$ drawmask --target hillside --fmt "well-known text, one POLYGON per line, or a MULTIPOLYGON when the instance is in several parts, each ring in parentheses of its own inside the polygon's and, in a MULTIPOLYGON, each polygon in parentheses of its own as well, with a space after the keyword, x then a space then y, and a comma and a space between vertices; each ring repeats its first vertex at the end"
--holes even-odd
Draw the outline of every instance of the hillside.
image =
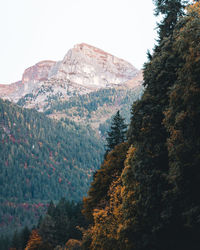
POLYGON ((2 195, 1 203, 2 227, 1 232, 11 231, 24 225, 31 226, 46 209, 46 204, 51 200, 58 201, 62 196, 69 200, 81 200, 88 190, 94 172, 100 167, 104 150, 105 138, 109 129, 112 117, 119 109, 122 116, 126 118, 126 124, 130 122, 130 111, 132 103, 142 96, 143 91, 142 82, 142 73, 129 63, 97 48, 83 43, 77 45, 70 49, 61 61, 56 62, 48 60, 39 62, 25 70, 20 81, 9 85, 0 85, 0 97, 11 102, 0 100, 1 113, 0 120, 0 146, 1 154, 0 158, 2 195))
POLYGON ((130 117, 130 110, 132 103, 140 97, 143 91, 142 83, 143 79, 142 73, 129 63, 89 44, 82 43, 75 46, 67 52, 62 61, 55 62, 53 61, 42 61, 30 67, 25 70, 20 81, 9 85, 0 85, 0 97, 14 102, 23 107, 32 108, 38 111, 43 112, 50 117, 58 120, 67 118, 80 124, 87 124, 97 131, 105 134, 106 130, 102 131, 103 127, 108 128, 111 117, 119 110, 129 123, 130 117))
MULTIPOLYGON (((58 201, 61 197, 65 197, 70 200, 80 200, 87 191, 93 173, 100 165, 104 151, 101 140, 97 138, 92 130, 76 124, 65 118, 65 123, 57 122, 34 110, 21 108, 9 102, 0 99, 0 164, 1 172, 0 170, 1 207, 2 229, 4 232, 4 226, 16 220, 18 213, 13 211, 13 214, 9 214, 10 206, 14 207, 18 204, 32 204, 41 202, 44 203, 52 199, 58 201), (14 215, 10 222, 6 219, 14 215)), ((24 222, 18 220, 19 225, 24 222)))
MULTIPOLYGON (((140 98, 143 92, 143 87, 139 86, 133 89, 119 88, 105 89, 101 89, 97 91, 84 95, 80 95, 72 97, 67 101, 59 102, 61 101, 55 101, 50 104, 44 113, 51 118, 58 119, 63 119, 67 118, 76 122, 80 124, 86 124, 90 126, 102 135, 105 135, 108 130, 110 123, 111 117, 119 110, 123 117, 125 117, 128 124, 130 117, 130 111, 132 103, 140 98)), ((23 100, 25 99, 20 99, 18 104, 23 106, 23 100)))

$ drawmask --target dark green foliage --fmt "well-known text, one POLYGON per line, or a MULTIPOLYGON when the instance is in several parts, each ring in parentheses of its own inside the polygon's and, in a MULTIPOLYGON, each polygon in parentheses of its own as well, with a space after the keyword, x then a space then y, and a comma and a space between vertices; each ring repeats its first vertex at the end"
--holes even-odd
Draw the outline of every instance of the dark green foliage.
POLYGON ((135 203, 130 213, 126 211, 125 217, 128 222, 129 219, 128 214, 133 214, 134 218, 124 231, 123 237, 127 237, 129 242, 128 245, 137 250, 174 249, 169 247, 168 243, 170 239, 166 233, 168 225, 166 207, 170 205, 167 202, 166 195, 171 185, 168 181, 168 175, 169 167, 168 158, 167 139, 169 135, 163 123, 164 116, 164 112, 167 108, 169 104, 169 99, 168 95, 171 86, 173 86, 177 79, 177 73, 182 62, 178 52, 174 50, 174 45, 175 39, 173 35, 173 31, 176 24, 183 12, 183 7, 181 1, 156 1, 156 14, 162 14, 164 17, 159 26, 159 33, 160 39, 159 44, 155 49, 154 53, 149 57, 150 61, 144 65, 144 85, 146 88, 141 100, 134 104, 132 110, 132 116, 130 128, 128 133, 129 139, 129 143, 134 145, 136 149, 134 156, 131 162, 133 174, 131 182, 137 183, 134 192, 135 203))
POLYGON ((38 204, 37 208, 41 208, 40 203, 44 205, 51 199, 58 200, 63 196, 70 200, 79 200, 87 191, 93 173, 100 164, 103 152, 103 147, 102 143, 91 129, 79 126, 71 121, 64 123, 55 121, 48 118, 43 114, 33 110, 23 109, 7 101, 0 100, 0 172, 1 208, 0 212, 2 220, 1 232, 9 232, 8 226, 19 228, 24 225, 32 226, 38 219, 41 213, 36 211, 32 216, 28 215, 29 207, 33 204, 38 204))
POLYGON ((29 239, 30 233, 30 231, 27 226, 25 227, 24 228, 21 232, 21 245, 22 249, 26 249, 25 248, 29 239))
POLYGON ((47 214, 51 216, 54 216, 55 209, 55 205, 54 205, 53 201, 51 201, 48 207, 47 214))
POLYGON ((189 1, 177 0, 154 0, 155 6, 156 6, 155 13, 156 16, 161 15, 163 16, 163 19, 158 25, 159 30, 158 31, 160 40, 161 42, 164 38, 169 36, 172 35, 174 29, 180 17, 183 16, 184 12, 184 10, 185 4, 189 1))
MULTIPOLYGON (((22 230, 18 232, 19 231, 15 231, 12 238, 11 243, 9 244, 11 248, 18 250, 22 250, 25 249, 26 246, 30 236, 31 231, 25 226, 22 230)), ((5 248, 5 249, 9 249, 7 248, 9 247, 5 248)))
POLYGON ((40 216, 45 213, 47 209, 47 205, 45 200, 45 203, 33 201, 33 203, 29 202, 10 202, 5 200, 1 202, 0 216, 1 220, 1 229, 0 233, 3 235, 7 235, 11 237, 14 232, 15 229, 18 229, 18 231, 23 228, 24 224, 28 226, 28 228, 32 228, 32 226, 36 224, 40 216))
POLYGON ((106 152, 112 151, 111 150, 117 145, 125 141, 126 139, 127 126, 124 121, 125 119, 121 116, 119 111, 117 111, 117 112, 113 118, 112 119, 110 130, 110 131, 107 132, 108 136, 106 139, 107 142, 106 149, 107 147, 106 152))
POLYGON ((21 244, 20 240, 20 236, 18 232, 16 231, 15 230, 11 244, 11 245, 12 248, 16 248, 17 250, 20 249, 20 244, 21 246, 20 242, 21 244))
POLYGON ((81 232, 77 227, 77 226, 82 227, 86 227, 87 223, 85 219, 81 213, 82 205, 83 204, 78 203, 76 204, 72 202, 67 201, 63 198, 64 199, 61 199, 57 205, 53 207, 51 202, 50 204, 47 213, 42 220, 39 227, 39 234, 41 235, 43 243, 45 244, 45 243, 50 245, 54 247, 58 245, 63 245, 70 239, 75 239, 80 240, 81 238, 81 232))
POLYGON ((129 225, 126 229, 125 235, 134 246, 138 250, 164 249, 165 241, 161 242, 154 239, 159 238, 164 226, 162 215, 162 211, 166 204, 163 200, 163 196, 168 187, 167 179, 168 167, 168 153, 166 143, 168 134, 163 124, 164 115, 163 112, 169 103, 168 98, 168 92, 170 87, 176 79, 176 69, 174 66, 177 60, 172 48, 173 39, 170 37, 164 39, 159 47, 153 55, 151 61, 145 65, 144 72, 144 84, 146 87, 144 94, 141 99, 133 105, 131 122, 128 134, 129 144, 133 144, 136 149, 134 157, 132 160, 133 182, 137 183, 135 190, 135 205, 131 214, 134 214, 134 223, 129 225))
POLYGON ((3 250, 8 250, 10 246, 11 241, 10 238, 10 237, 2 235, 0 237, 0 244, 1 248, 0 249, 3 250))
POLYGON ((176 230, 177 234, 174 243, 174 248, 189 249, 199 249, 200 245, 200 201, 199 197, 200 183, 200 131, 199 127, 200 121, 200 80, 199 76, 200 68, 200 54, 199 56, 200 47, 199 43, 200 37, 200 12, 198 6, 198 12, 194 11, 195 8, 192 7, 188 15, 181 24, 181 31, 176 31, 176 41, 174 44, 174 49, 179 52, 183 62, 182 66, 178 71, 178 78, 170 93, 170 103, 165 115, 165 124, 170 134, 168 141, 169 161, 170 170, 169 175, 170 181, 173 185, 172 193, 168 193, 168 200, 172 195, 171 208, 171 213, 168 219, 171 224, 171 236, 176 230))
MULTIPOLYGON (((122 87, 109 89, 101 89, 97 91, 88 94, 82 95, 75 95, 71 97, 66 101, 61 101, 57 99, 49 101, 46 107, 44 107, 44 113, 49 116, 53 115, 56 113, 60 113, 68 119, 61 118, 62 121, 68 124, 70 120, 76 120, 81 123, 88 124, 95 128, 99 131, 101 138, 105 139, 107 135, 108 130, 111 125, 112 116, 117 109, 120 110, 120 114, 125 118, 126 123, 130 123, 130 111, 132 103, 140 98, 143 92, 143 88, 140 84, 133 89, 127 89, 122 87), (108 117, 106 121, 104 117, 108 117), (96 126, 99 124, 99 127, 96 126)), ((32 99, 34 97, 32 95, 28 95, 19 100, 18 105, 24 106, 28 100, 32 99)))
MULTIPOLYGON (((199 196, 200 184, 200 131, 199 127, 200 121, 200 80, 199 76, 200 68, 200 48, 199 44, 200 38, 200 7, 199 2, 190 7, 187 16, 179 20, 182 9, 182 1, 156 1, 158 14, 164 14, 165 19, 160 24, 160 41, 153 54, 149 56, 149 62, 144 65, 144 78, 145 92, 141 99, 133 105, 131 122, 128 134, 128 141, 131 149, 128 154, 122 176, 122 186, 119 193, 117 206, 113 210, 113 214, 108 213, 107 203, 113 204, 114 200, 105 196, 105 189, 101 194, 101 187, 104 187, 104 179, 108 178, 103 172, 98 171, 92 184, 89 195, 85 200, 85 214, 96 217, 86 234, 85 242, 89 249, 97 249, 109 244, 112 239, 111 231, 112 225, 105 223, 106 219, 118 212, 122 217, 116 228, 117 239, 123 246, 119 249, 142 250, 195 250, 200 249, 200 200, 199 196), (120 200, 120 194, 123 195, 120 200)), ((116 240, 112 245, 117 249, 116 240)))

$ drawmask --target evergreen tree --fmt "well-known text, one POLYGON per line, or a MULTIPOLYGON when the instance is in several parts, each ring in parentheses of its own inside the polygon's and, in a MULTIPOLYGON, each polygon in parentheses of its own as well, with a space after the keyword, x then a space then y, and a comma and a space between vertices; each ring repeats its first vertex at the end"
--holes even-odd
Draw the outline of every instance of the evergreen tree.
POLYGON ((13 248, 17 250, 21 249, 20 248, 21 242, 20 241, 19 232, 17 231, 15 231, 13 236, 11 244, 11 248, 13 248))
POLYGON ((108 133, 108 137, 106 138, 107 144, 106 146, 107 148, 106 152, 108 153, 110 151, 117 145, 125 141, 126 139, 127 126, 124 121, 125 119, 122 117, 121 116, 119 111, 117 111, 117 112, 113 118, 111 124, 110 130, 108 133))
POLYGON ((51 200, 49 208, 46 214, 40 222, 38 230, 39 234, 42 238, 43 243, 49 245, 49 247, 54 248, 57 246, 63 246, 70 238, 79 240, 81 237, 81 233, 77 226, 83 227, 87 225, 86 221, 81 213, 82 208, 82 204, 78 203, 76 204, 73 202, 68 201, 63 197, 56 206, 51 200))
POLYGON ((55 206, 52 200, 51 201, 48 207, 47 214, 51 216, 53 216, 55 212, 55 206))
POLYGON ((10 243, 11 245, 10 238, 7 236, 0 235, 0 242, 1 250, 5 250, 10 249, 10 243))
POLYGON ((55 222, 53 218, 49 215, 47 214, 43 219, 40 225, 39 230, 39 235, 42 237, 43 241, 46 245, 47 242, 51 247, 56 246, 58 242, 57 243, 56 235, 55 222))
POLYGON ((179 0, 154 0, 155 6, 156 6, 155 13, 156 16, 161 15, 163 16, 163 20, 158 24, 159 31, 158 32, 160 41, 161 41, 165 38, 163 37, 168 37, 172 34, 176 24, 181 16, 183 16, 184 12, 185 3, 189 1, 179 0))

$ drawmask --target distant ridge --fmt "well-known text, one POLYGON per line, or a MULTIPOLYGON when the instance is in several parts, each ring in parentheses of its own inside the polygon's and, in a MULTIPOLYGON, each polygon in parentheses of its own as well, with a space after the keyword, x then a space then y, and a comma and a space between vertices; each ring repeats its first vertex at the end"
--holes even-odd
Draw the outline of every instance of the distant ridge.
MULTIPOLYGON (((75 94, 81 95, 95 91, 101 88, 112 88, 118 85, 120 85, 137 77, 140 72, 136 68, 126 61, 91 45, 84 43, 76 45, 66 53, 62 61, 54 62, 56 61, 46 60, 42 61, 26 69, 24 72, 21 80, 15 83, 8 85, 0 85, 0 97, 11 101, 16 102, 27 94, 33 95, 33 100, 27 104, 27 107, 33 108, 38 105, 40 110, 42 111, 44 106, 51 97, 59 96, 60 99, 65 100, 75 94)), ((134 83, 137 85, 141 83, 141 79, 134 83)))

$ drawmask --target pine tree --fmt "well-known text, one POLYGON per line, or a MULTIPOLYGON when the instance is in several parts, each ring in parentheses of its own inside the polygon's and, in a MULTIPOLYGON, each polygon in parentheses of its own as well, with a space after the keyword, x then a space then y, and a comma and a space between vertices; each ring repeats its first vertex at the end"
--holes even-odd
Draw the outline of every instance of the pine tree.
POLYGON ((51 216, 53 216, 55 213, 55 206, 52 200, 51 200, 48 207, 47 214, 51 216))
POLYGON ((55 222, 53 218, 48 214, 43 218, 43 219, 40 225, 38 232, 39 234, 42 238, 44 243, 46 244, 48 243, 53 249, 53 246, 55 246, 57 242, 56 239, 56 235, 55 222))
POLYGON ((106 146, 107 148, 106 152, 108 153, 110 151, 117 145, 125 141, 126 139, 127 126, 124 121, 125 119, 121 116, 119 111, 117 111, 117 112, 113 118, 111 124, 110 130, 108 133, 108 137, 106 138, 107 144, 106 146))
POLYGON ((165 38, 163 37, 168 37, 171 35, 172 35, 174 29, 180 17, 183 16, 184 12, 185 3, 189 1, 177 0, 154 0, 155 6, 156 6, 155 13, 156 16, 162 15, 163 16, 163 20, 158 24, 159 31, 158 32, 160 41, 161 41, 165 38))
POLYGON ((18 249, 16 250, 20 249, 20 244, 21 246, 20 242, 21 244, 20 240, 19 233, 18 231, 15 231, 13 236, 11 244, 11 248, 18 249))

